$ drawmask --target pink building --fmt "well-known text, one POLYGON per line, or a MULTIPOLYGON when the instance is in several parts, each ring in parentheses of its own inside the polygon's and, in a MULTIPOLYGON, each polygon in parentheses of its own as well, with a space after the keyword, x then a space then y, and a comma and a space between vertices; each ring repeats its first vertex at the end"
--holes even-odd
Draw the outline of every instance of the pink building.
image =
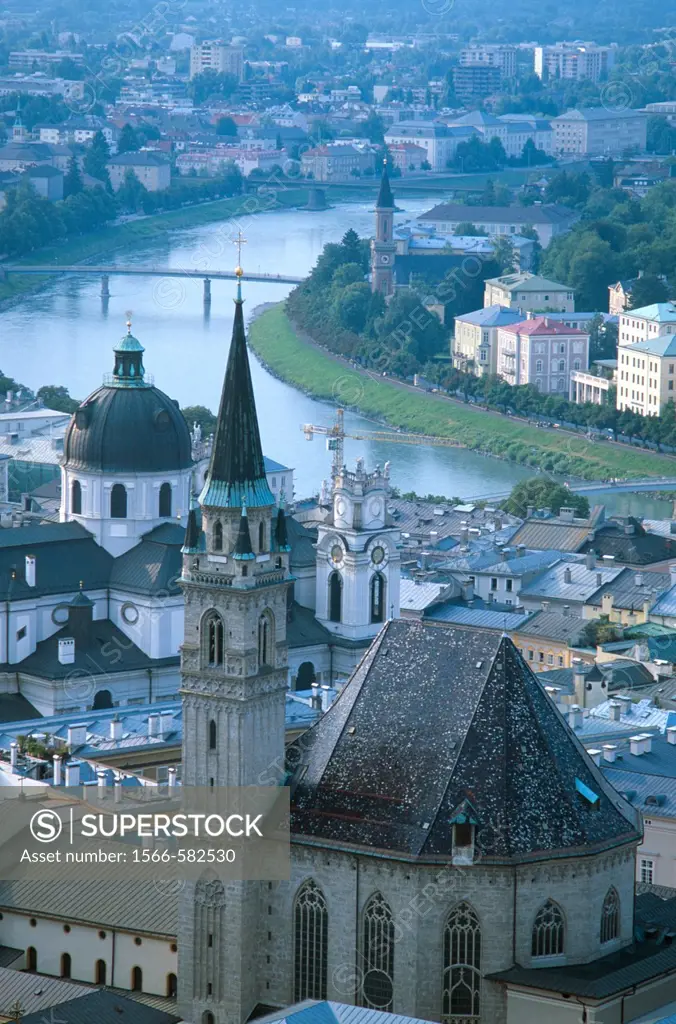
POLYGON ((400 170, 403 176, 414 171, 421 171, 423 162, 427 161, 427 152, 425 148, 412 143, 401 143, 388 146, 393 165, 400 170))
POLYGON ((533 316, 528 313, 527 319, 518 323, 502 327, 498 330, 497 372, 511 385, 532 384, 544 393, 556 393, 568 397, 570 372, 587 370, 589 362, 589 335, 584 331, 569 327, 560 321, 544 316, 533 316))

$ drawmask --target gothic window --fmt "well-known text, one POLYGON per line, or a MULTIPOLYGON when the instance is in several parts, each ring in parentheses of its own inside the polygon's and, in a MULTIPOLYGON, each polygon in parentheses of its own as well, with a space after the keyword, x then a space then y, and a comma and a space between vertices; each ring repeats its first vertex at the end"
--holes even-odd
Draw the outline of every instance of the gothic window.
POLYGON ((532 937, 532 957, 552 956, 562 954, 564 950, 565 926, 563 914, 559 906, 553 900, 547 900, 537 913, 533 926, 532 937))
POLYGON ((392 910, 381 893, 375 893, 368 902, 364 910, 363 925, 361 1005, 373 1009, 392 1012, 395 932, 392 910))
POLYGON ((75 515, 80 515, 82 511, 82 491, 80 482, 78 480, 74 480, 71 485, 71 513, 75 515))
POLYGON ((219 519, 214 524, 212 538, 213 549, 216 551, 221 551, 223 547, 223 528, 219 519))
POLYGON ((259 525, 259 533, 258 544, 259 552, 265 551, 265 525, 262 521, 259 525))
POLYGON ((619 937, 620 931, 620 903, 618 894, 615 888, 611 887, 606 894, 603 905, 601 917, 600 938, 601 943, 605 943, 610 941, 619 937))
POLYGON ((110 512, 111 518, 127 518, 127 494, 125 486, 118 483, 113 486, 111 490, 110 505, 110 512))
POLYGON ((96 961, 95 970, 95 985, 105 986, 106 984, 107 968, 105 960, 100 959, 96 961))
POLYGON ((323 1000, 327 998, 328 936, 328 911, 325 898, 321 890, 313 880, 309 880, 301 886, 296 898, 294 908, 294 1003, 306 999, 316 999, 323 1000))
POLYGON ((212 667, 216 667, 223 664, 224 645, 224 637, 223 622, 217 612, 213 611, 207 614, 204 625, 204 630, 206 638, 206 656, 207 664, 212 667))
POLYGON ((370 588, 370 619, 371 623, 383 623, 385 616, 386 582, 382 573, 375 573, 371 579, 370 588))
POLYGON ((342 615, 342 579, 339 572, 335 571, 330 574, 328 583, 329 589, 329 620, 333 622, 340 622, 342 615))
POLYGON ((442 1018, 455 1024, 479 1022, 481 977, 480 971, 481 951, 481 935, 478 917, 472 907, 465 901, 452 910, 447 919, 444 931, 444 966, 442 1000, 442 1018))
POLYGON ((258 657, 259 665, 273 665, 274 660, 273 656, 274 634, 274 620, 271 612, 267 610, 259 617, 258 628, 258 657))
POLYGON ((159 493, 159 518, 167 518, 172 516, 172 491, 171 486, 167 481, 161 485, 159 493))
POLYGON ((215 720, 211 719, 209 723, 209 750, 215 750, 217 746, 217 728, 215 720))

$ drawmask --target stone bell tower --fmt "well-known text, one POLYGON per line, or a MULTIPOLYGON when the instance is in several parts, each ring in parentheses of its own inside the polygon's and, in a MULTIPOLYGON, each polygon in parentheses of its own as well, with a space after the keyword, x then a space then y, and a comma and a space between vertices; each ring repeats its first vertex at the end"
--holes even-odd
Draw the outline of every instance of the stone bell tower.
POLYGON ((393 239, 393 218, 395 206, 385 162, 381 180, 379 193, 376 205, 376 228, 375 237, 371 242, 371 287, 373 292, 379 292, 386 298, 394 294, 394 266, 396 250, 396 244, 393 239))
MULTIPOLYGON (((197 509, 190 511, 184 546, 181 585, 185 601, 185 636, 181 654, 183 714, 183 785, 217 787, 276 784, 284 756, 285 696, 288 675, 286 635, 289 548, 283 508, 277 508, 266 479, 245 337, 240 281, 238 285, 233 332, 209 468, 197 509)), ((182 895, 179 924, 178 1011, 192 1024, 242 1024, 259 1001, 257 970, 260 882, 238 882, 224 886, 217 878, 186 885, 182 895)))

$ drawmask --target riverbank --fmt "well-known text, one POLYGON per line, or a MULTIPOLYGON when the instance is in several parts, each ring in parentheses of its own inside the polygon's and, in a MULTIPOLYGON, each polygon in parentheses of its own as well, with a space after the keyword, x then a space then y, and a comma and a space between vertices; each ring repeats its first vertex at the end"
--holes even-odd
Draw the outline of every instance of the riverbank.
POLYGON ((586 479, 669 477, 676 475, 676 460, 647 451, 638 451, 605 441, 590 441, 583 437, 557 430, 539 429, 521 421, 495 413, 478 410, 440 395, 422 393, 405 383, 374 376, 366 371, 356 370, 347 362, 315 346, 296 333, 281 303, 260 311, 250 324, 249 340, 253 350, 269 372, 314 397, 331 401, 397 428, 422 434, 452 437, 468 448, 562 476, 586 479))
MULTIPOLYGON (((94 234, 71 239, 36 251, 19 260, 11 261, 13 266, 28 265, 72 265, 89 261, 95 262, 123 248, 131 250, 168 237, 171 232, 235 218, 247 219, 251 216, 265 212, 304 205, 307 201, 307 187, 272 190, 264 195, 243 195, 213 201, 111 225, 94 234)), ((24 277, 13 275, 0 283, 0 302, 22 297, 38 290, 52 278, 33 275, 24 277)))

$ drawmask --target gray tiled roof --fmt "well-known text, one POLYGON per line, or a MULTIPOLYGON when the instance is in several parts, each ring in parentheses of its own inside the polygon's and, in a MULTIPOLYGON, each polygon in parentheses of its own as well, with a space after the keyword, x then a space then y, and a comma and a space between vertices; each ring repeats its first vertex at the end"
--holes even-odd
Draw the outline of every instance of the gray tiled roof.
POLYGON ((138 593, 166 596, 180 592, 176 582, 181 573, 181 549, 185 536, 184 529, 174 524, 164 524, 142 537, 140 542, 115 559, 112 565, 110 577, 110 587, 138 593))
POLYGON ((518 628, 521 636, 536 637, 550 640, 575 642, 580 633, 586 624, 584 620, 556 611, 539 611, 532 614, 524 624, 518 628))
POLYGON ((512 539, 512 543, 516 545, 523 544, 526 548, 544 550, 548 549, 569 552, 577 552, 582 548, 586 540, 594 533, 590 525, 562 524, 545 520, 529 519, 521 526, 512 539))
POLYGON ((107 586, 113 558, 106 550, 98 545, 91 534, 76 522, 0 530, 0 598, 17 600, 44 594, 75 593, 80 589, 80 580, 84 581, 85 590, 91 591, 107 586), (25 581, 25 557, 30 554, 36 557, 36 586, 30 588, 25 581))
POLYGON ((105 928, 115 928, 144 935, 160 935, 171 939, 177 935, 177 895, 163 889, 161 895, 154 885, 132 879, 118 882, 107 882, 100 879, 82 881, 76 869, 71 876, 58 881, 28 881, 24 880, 0 881, 0 908, 41 915, 47 918, 56 918, 65 922, 84 922, 105 928))
POLYGON ((18 1001, 26 1014, 40 1013, 63 1002, 88 996, 93 991, 90 987, 61 979, 41 976, 6 967, 0 967, 0 1017, 5 1016, 4 1012, 18 1001))
POLYGON ((602 586, 617 577, 622 571, 621 567, 608 568, 604 567, 589 569, 585 562, 561 561, 543 573, 521 590, 521 598, 551 598, 563 601, 584 602, 602 586))
POLYGON ((289 649, 319 644, 333 643, 333 637, 316 619, 313 611, 293 602, 287 626, 287 640, 289 649))
POLYGON ((310 528, 297 521, 293 516, 287 516, 286 519, 288 539, 291 546, 290 563, 292 567, 301 567, 314 566, 316 561, 316 552, 314 546, 317 540, 317 529, 310 528))
POLYGON ((502 610, 498 611, 487 609, 483 605, 479 607, 471 607, 450 603, 435 606, 425 613, 425 620, 471 626, 477 628, 495 630, 502 632, 520 630, 528 620, 528 615, 515 612, 502 610))
MULTIPOLYGON (((52 1019, 59 1024, 122 1024, 174 1024, 182 1019, 179 1015, 167 1013, 139 1002, 132 998, 123 996, 119 993, 104 989, 94 990, 90 989, 86 995, 63 1002, 59 1001, 58 1011, 52 1019)), ((44 1024, 46 1018, 43 1012, 38 1011, 21 1017, 22 1024, 44 1024)))
POLYGON ((627 610, 642 609, 644 601, 654 602, 660 594, 669 589, 671 585, 670 573, 644 571, 637 573, 636 569, 627 567, 613 580, 604 582, 603 586, 594 594, 590 596, 587 603, 595 607, 601 607, 603 594, 611 594, 613 598, 613 607, 627 610), (637 577, 641 582, 637 583, 637 577))
POLYGON ((473 814, 477 821, 477 842, 487 862, 500 863, 550 858, 555 850, 568 856, 635 842, 640 835, 638 816, 614 791, 586 753, 509 639, 486 630, 395 620, 385 626, 335 702, 319 722, 288 750, 288 764, 297 770, 292 813, 292 833, 298 841, 382 850, 410 856, 447 856, 451 847, 451 820, 470 793, 473 814), (595 810, 575 798, 577 779, 599 795, 595 810))

